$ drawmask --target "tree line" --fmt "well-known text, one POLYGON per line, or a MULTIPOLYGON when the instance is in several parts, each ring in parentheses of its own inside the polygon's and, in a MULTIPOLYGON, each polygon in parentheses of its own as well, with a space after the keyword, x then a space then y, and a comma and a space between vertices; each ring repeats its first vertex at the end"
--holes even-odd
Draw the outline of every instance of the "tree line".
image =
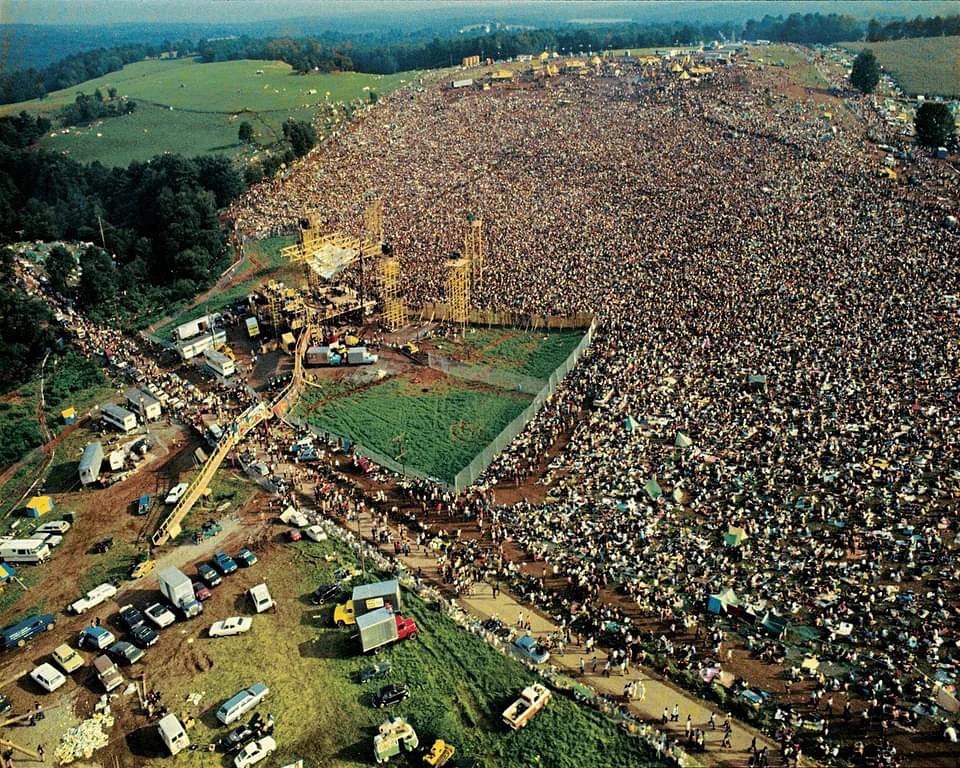
POLYGON ((571 51, 685 45, 737 35, 742 38, 806 44, 828 44, 844 40, 879 40, 960 33, 960 16, 918 18, 882 23, 874 18, 868 23, 845 14, 795 13, 786 17, 766 15, 739 25, 731 23, 702 24, 685 22, 583 26, 538 30, 498 31, 487 35, 426 38, 421 35, 392 34, 347 37, 334 33, 302 38, 282 37, 185 40, 154 45, 127 45, 75 54, 44 69, 27 69, 0 75, 0 103, 12 103, 45 96, 48 92, 72 86, 120 69, 125 65, 172 49, 197 53, 205 63, 245 58, 284 61, 299 73, 353 70, 378 74, 390 74, 404 70, 436 68, 458 63, 464 56, 480 54, 494 58, 551 49, 571 51))

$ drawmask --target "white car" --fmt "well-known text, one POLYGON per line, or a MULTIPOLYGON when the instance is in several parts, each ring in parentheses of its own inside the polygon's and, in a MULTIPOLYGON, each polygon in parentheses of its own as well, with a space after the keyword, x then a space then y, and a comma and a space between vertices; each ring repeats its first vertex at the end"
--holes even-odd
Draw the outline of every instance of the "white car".
POLYGON ((71 525, 67 520, 52 520, 44 523, 37 528, 33 533, 43 533, 63 535, 70 529, 71 525))
POLYGON ((318 525, 311 525, 303 530, 304 534, 313 541, 318 542, 326 541, 328 537, 327 533, 318 525))
POLYGON ((236 768, 246 768, 255 764, 266 758, 276 750, 276 742, 270 735, 248 744, 238 753, 234 759, 234 764, 236 768))
POLYGON ((29 675, 39 686, 51 693, 66 683, 66 677, 50 663, 43 663, 35 668, 29 675))
POLYGON ((118 590, 113 584, 107 583, 103 583, 92 589, 85 595, 71 604, 69 607, 73 612, 79 615, 115 596, 118 590))
POLYGON ((153 603, 145 608, 144 612, 149 620, 159 628, 164 628, 174 623, 176 619, 175 615, 168 609, 159 603, 153 603))
POLYGON ((209 629, 209 637, 223 637, 242 634, 250 630, 252 626, 252 619, 249 617, 241 617, 231 617, 214 623, 209 629))
POLYGON ((179 483, 171 489, 165 499, 165 504, 171 505, 179 502, 186 492, 189 487, 187 483, 179 483))

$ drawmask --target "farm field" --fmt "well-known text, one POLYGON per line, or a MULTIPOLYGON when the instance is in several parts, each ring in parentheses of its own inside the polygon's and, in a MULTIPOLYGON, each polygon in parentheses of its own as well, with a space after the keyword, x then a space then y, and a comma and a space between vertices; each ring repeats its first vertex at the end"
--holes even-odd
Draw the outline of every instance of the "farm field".
POLYGON ((955 97, 960 96, 960 35, 934 38, 912 38, 873 43, 857 42, 837 43, 853 52, 868 48, 873 50, 881 66, 890 73, 907 94, 937 95, 955 97))
POLYGON ((298 75, 284 62, 250 60, 204 63, 191 59, 141 61, 128 65, 121 70, 48 95, 46 98, 0 106, 0 117, 25 111, 50 115, 74 100, 77 94, 116 88, 119 97, 126 96, 137 102, 137 111, 130 115, 99 121, 88 127, 75 127, 49 135, 40 143, 49 150, 66 152, 83 163, 98 160, 106 165, 125 165, 134 160, 145 160, 162 152, 177 152, 187 155, 219 152, 234 156, 255 154, 255 149, 242 146, 236 137, 240 120, 252 123, 258 143, 269 144, 281 135, 280 125, 289 117, 309 121, 323 105, 365 97, 370 89, 383 95, 410 81, 417 73, 401 73, 385 76, 347 72, 298 75))
POLYGON ((480 452, 505 427, 528 406, 532 399, 530 395, 462 381, 431 370, 427 373, 405 373, 351 392, 338 389, 332 392, 309 386, 294 411, 294 416, 303 416, 312 425, 322 430, 347 437, 366 448, 395 459, 402 454, 401 463, 448 482, 480 452))
MULTIPOLYGON (((168 634, 161 669, 152 667, 160 658, 155 650, 148 653, 151 677, 174 712, 192 710, 185 702, 189 693, 202 693, 190 739, 200 750, 180 754, 177 765, 193 768, 233 765, 226 757, 201 748, 227 732, 214 716, 219 703, 257 680, 271 689, 259 711, 275 714, 278 749, 272 764, 281 765, 303 758, 307 764, 346 768, 372 765, 372 738, 379 723, 392 716, 405 716, 415 728, 423 747, 438 737, 455 745, 458 757, 471 758, 482 768, 549 765, 558 768, 599 768, 612 765, 655 765, 636 740, 598 715, 558 695, 522 732, 509 732, 500 722, 500 713, 533 676, 518 663, 505 657, 431 607, 405 591, 402 612, 418 620, 419 637, 390 647, 372 659, 361 655, 354 631, 330 627, 331 604, 317 608, 306 599, 320 583, 331 583, 335 567, 355 564, 355 558, 337 544, 304 542, 291 546, 273 547, 261 563, 228 579, 215 592, 205 617, 183 625, 180 632, 168 634), (254 616, 252 630, 244 636, 210 640, 201 629, 244 603, 242 588, 265 579, 278 606, 277 612, 254 616), (386 682, 408 684, 412 694, 406 701, 382 712, 371 707, 371 695, 386 682), (387 679, 358 685, 355 675, 374 661, 389 661, 393 669, 387 679)), ((145 727, 127 737, 127 746, 151 768, 167 765, 170 757, 157 757, 161 748, 154 729, 145 727)))

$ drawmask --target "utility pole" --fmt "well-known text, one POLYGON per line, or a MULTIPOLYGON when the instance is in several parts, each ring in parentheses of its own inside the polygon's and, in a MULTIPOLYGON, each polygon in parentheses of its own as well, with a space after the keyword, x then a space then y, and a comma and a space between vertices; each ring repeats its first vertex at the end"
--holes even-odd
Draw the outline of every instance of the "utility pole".
POLYGON ((102 223, 101 216, 98 214, 97 216, 99 228, 101 236, 101 241, 103 249, 106 250, 104 231, 102 223))

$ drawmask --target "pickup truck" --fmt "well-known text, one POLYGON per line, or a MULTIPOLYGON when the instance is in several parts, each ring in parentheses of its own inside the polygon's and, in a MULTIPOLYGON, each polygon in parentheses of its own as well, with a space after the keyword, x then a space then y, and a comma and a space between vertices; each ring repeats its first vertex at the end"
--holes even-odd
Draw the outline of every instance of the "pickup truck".
POLYGON ((537 683, 523 689, 518 699, 511 704, 503 713, 502 718, 504 723, 513 730, 519 730, 527 725, 534 715, 538 712, 550 701, 552 694, 541 684, 537 683))
POLYGON ((106 654, 97 657, 94 661, 94 667, 97 673, 98 677, 107 692, 109 692, 124 684, 124 680, 115 662, 106 654))
POLYGON ((108 583, 104 583, 89 591, 87 594, 70 604, 69 609, 73 612, 79 615, 92 608, 97 606, 116 595, 118 590, 114 585, 108 583))

